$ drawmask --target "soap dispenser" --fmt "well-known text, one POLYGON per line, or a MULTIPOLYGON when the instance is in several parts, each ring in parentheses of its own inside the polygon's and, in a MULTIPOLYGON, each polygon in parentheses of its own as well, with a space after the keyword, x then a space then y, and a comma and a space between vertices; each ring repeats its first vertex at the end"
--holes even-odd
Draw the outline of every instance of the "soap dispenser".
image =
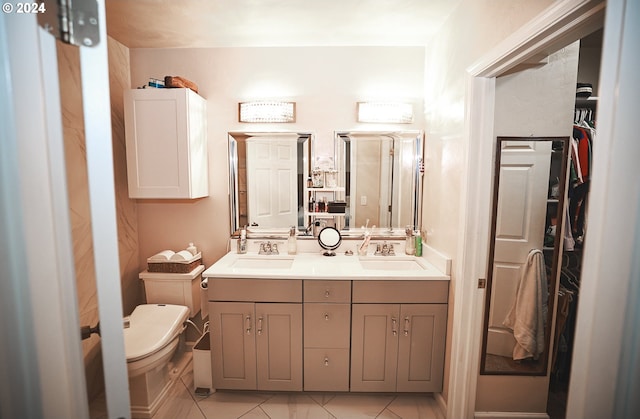
POLYGON ((194 243, 190 242, 188 247, 185 249, 188 251, 194 256, 195 256, 198 254, 198 250, 194 243))
POLYGON ((288 241, 287 246, 288 244, 288 254, 293 255, 297 253, 297 245, 296 228, 295 226, 291 226, 289 233, 288 241))
POLYGON ((247 246, 246 229, 242 228, 240 232, 240 238, 238 239, 237 246, 237 253, 240 254, 245 254, 247 251, 247 246))

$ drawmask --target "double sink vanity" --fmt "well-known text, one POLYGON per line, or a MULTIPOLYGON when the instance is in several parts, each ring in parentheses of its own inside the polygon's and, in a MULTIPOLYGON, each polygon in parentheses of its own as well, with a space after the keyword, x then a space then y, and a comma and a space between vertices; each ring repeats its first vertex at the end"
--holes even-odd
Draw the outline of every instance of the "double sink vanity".
MULTIPOLYGON (((438 392, 442 390, 450 261, 426 247, 423 257, 405 256, 401 240, 388 240, 397 247, 394 255, 373 255, 377 242, 373 240, 366 255, 358 255, 358 246, 363 240, 344 239, 333 256, 324 256, 315 240, 298 240, 297 254, 260 255, 258 249, 266 240, 249 239, 245 255, 231 251, 202 273, 208 284, 213 386, 217 389, 284 391, 423 392, 438 392)), ((286 248, 286 240, 273 241, 281 250, 286 248)), ((231 239, 233 250, 237 240, 231 239)))

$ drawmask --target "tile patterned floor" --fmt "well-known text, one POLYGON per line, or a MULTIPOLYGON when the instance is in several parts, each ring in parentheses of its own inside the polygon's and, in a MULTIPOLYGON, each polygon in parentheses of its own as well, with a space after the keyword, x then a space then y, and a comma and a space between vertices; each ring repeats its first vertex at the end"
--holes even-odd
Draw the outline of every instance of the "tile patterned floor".
MULTIPOLYGON (((173 388, 167 399, 152 419, 314 419, 445 419, 435 400, 430 394, 417 394, 413 395, 399 394, 317 393, 281 393, 218 391, 206 396, 197 395, 194 391, 192 366, 190 362, 185 372, 173 388)), ((93 408, 91 418, 96 419, 101 417, 93 408)))

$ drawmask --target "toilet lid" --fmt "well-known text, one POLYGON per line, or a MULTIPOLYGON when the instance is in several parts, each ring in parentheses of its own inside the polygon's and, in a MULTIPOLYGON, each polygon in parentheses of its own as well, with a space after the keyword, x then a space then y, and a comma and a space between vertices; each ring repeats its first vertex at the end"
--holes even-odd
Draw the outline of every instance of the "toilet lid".
POLYGON ((124 329, 125 354, 128 362, 143 358, 154 353, 162 348, 177 336, 181 331, 183 324, 188 318, 189 310, 186 306, 163 304, 144 304, 136 307, 129 317, 129 327, 124 329))

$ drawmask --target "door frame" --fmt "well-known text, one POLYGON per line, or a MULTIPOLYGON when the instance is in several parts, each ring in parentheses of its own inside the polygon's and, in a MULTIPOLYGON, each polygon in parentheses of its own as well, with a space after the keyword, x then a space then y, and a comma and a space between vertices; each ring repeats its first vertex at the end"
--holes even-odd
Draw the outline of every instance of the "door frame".
POLYGON ((450 358, 456 362, 451 362, 447 404, 447 418, 470 418, 474 417, 482 338, 482 325, 485 290, 478 288, 478 278, 486 278, 490 226, 493 159, 495 155, 494 114, 496 77, 535 61, 542 54, 548 55, 603 26, 605 2, 600 0, 568 0, 554 3, 516 32, 507 38, 467 69, 467 94, 465 114, 466 162, 466 178, 462 193, 462 206, 467 211, 461 211, 460 221, 457 271, 462 285, 458 287, 454 297, 453 331, 450 358))
MULTIPOLYGON (((0 386, 0 400, 3 405, 2 412, 11 417, 40 417, 44 411, 50 417, 88 418, 89 414, 78 308, 66 178, 56 43, 54 36, 38 25, 37 14, 4 13, 0 18, 0 91, 5 92, 0 98, 0 118, 3 135, 0 159, 12 162, 3 166, 0 193, 4 197, 0 211, 0 231, 9 230, 12 245, 0 249, 3 276, 0 288, 10 304, 0 304, 0 313, 7 322, 0 329, 8 345, 0 344, 0 372, 10 372, 12 386, 0 386)), ((83 89, 83 108, 91 211, 92 239, 98 296, 106 402, 109 417, 128 418, 130 414, 128 383, 122 326, 122 307, 115 207, 105 9, 104 0, 97 0, 97 17, 100 43, 80 50, 80 64, 83 89)))

